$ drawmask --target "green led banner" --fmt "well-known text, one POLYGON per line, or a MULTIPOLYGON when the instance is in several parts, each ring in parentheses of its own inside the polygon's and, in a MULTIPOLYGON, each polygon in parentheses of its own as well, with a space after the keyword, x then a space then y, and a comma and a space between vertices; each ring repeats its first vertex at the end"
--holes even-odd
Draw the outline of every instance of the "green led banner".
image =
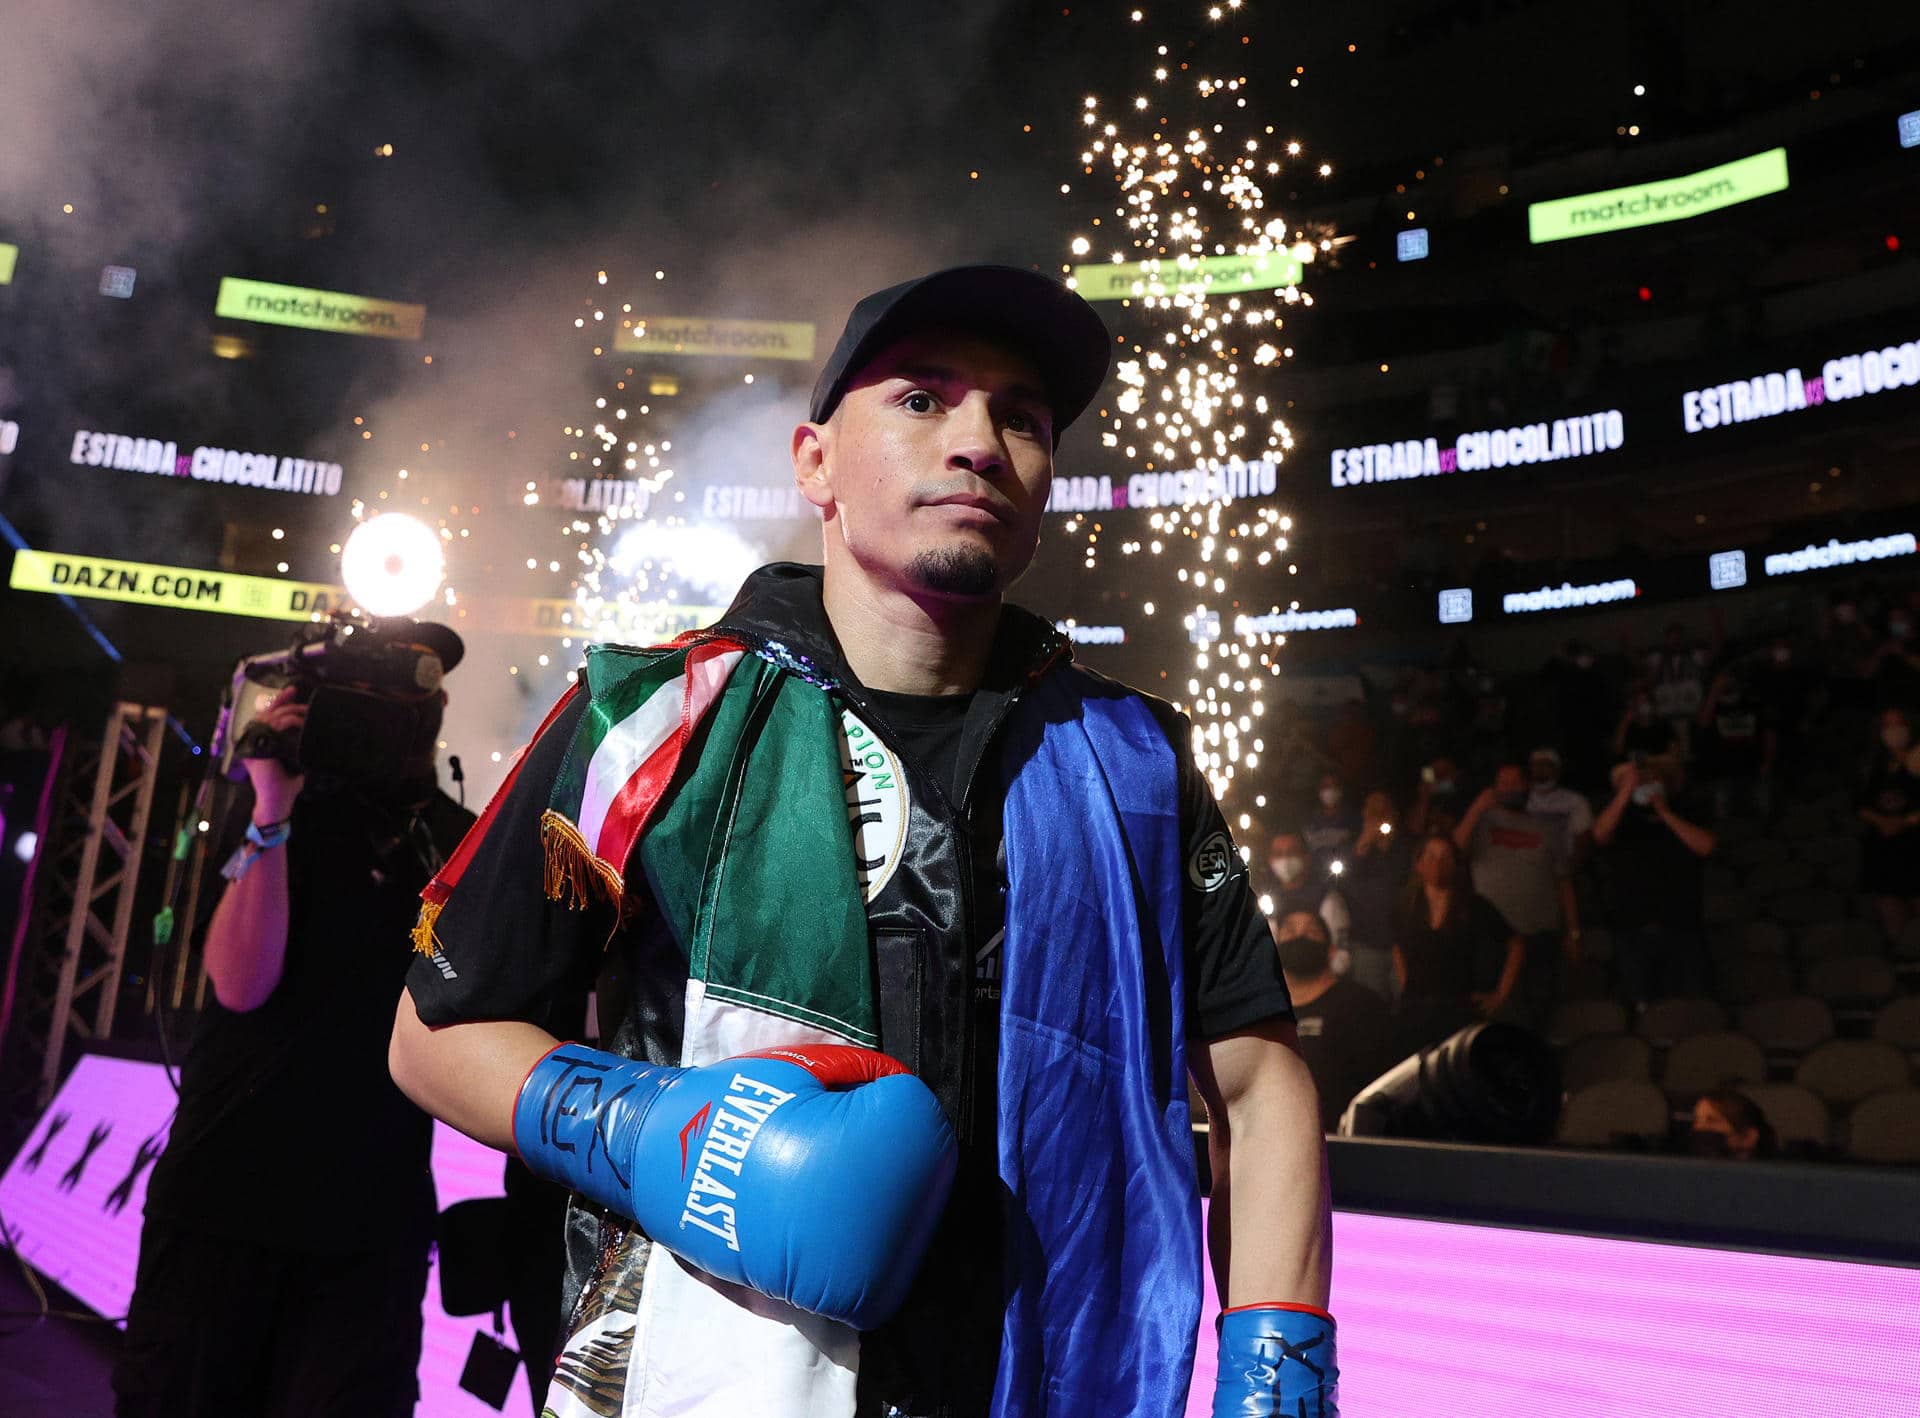
POLYGON ((0 242, 0 284, 7 284, 12 282, 19 249, 16 245, 0 242))
POLYGON ((693 356, 727 356, 810 361, 814 358, 815 328, 811 323, 713 319, 669 316, 636 317, 630 326, 617 331, 614 346, 617 350, 693 356))
POLYGON ((1302 263, 1287 251, 1274 251, 1236 256, 1172 258, 1145 262, 1080 265, 1072 269, 1073 286, 1086 301, 1117 300, 1190 291, 1218 294, 1275 289, 1299 284, 1302 276, 1302 263))
POLYGON ((1528 211, 1530 243, 1541 244, 1689 218, 1788 189, 1789 181, 1785 148, 1775 149, 1684 176, 1530 204, 1528 211))
POLYGON ((427 310, 426 305, 401 303, 342 293, 227 277, 220 282, 215 312, 218 317, 339 333, 416 341, 422 337, 427 310))

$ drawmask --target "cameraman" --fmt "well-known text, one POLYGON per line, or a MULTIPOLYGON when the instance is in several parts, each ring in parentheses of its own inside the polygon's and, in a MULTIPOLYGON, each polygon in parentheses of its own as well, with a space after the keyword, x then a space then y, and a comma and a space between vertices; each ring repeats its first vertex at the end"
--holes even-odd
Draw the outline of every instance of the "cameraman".
POLYGON ((399 622, 360 633, 414 652, 425 670, 413 685, 330 687, 324 668, 276 693, 258 715, 279 755, 242 759, 253 790, 247 839, 222 872, 229 879, 205 937, 205 964, 214 989, 183 1062, 178 1111, 148 1190, 135 1293, 114 1381, 120 1418, 262 1415, 410 1415, 415 1408, 423 1297, 436 1209, 430 1167, 431 1123, 392 1084, 385 1064, 392 1014, 409 962, 417 894, 474 819, 438 790, 433 752, 446 700, 435 672, 457 664, 463 646, 446 627, 399 622))

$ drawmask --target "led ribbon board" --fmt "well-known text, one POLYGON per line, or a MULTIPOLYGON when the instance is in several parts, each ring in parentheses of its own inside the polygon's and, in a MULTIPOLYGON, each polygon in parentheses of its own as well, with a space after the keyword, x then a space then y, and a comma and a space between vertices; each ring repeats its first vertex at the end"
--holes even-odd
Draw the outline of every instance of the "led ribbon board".
POLYGON ((0 284, 8 284, 12 281, 19 250, 18 245, 0 242, 0 284))
POLYGON ((1086 301, 1119 300, 1189 291, 1204 291, 1215 294, 1277 289, 1299 284, 1303 273, 1302 263, 1289 252, 1275 251, 1236 256, 1170 258, 1143 262, 1081 265, 1072 268, 1070 284, 1086 301))
POLYGON ((427 307, 348 294, 228 277, 221 280, 214 314, 223 318, 337 333, 409 340, 422 339, 427 307))
POLYGON ((812 323, 709 319, 679 316, 636 316, 632 326, 617 331, 614 343, 615 350, 691 356, 721 356, 808 361, 814 359, 815 329, 812 323))
POLYGON ((1785 148, 1775 149, 1680 177, 1529 204, 1529 242, 1540 244, 1690 218, 1788 189, 1789 181, 1785 148))
POLYGON ((25 550, 15 552, 9 583, 13 589, 267 619, 305 621, 324 615, 346 603, 347 595, 343 587, 188 568, 25 550))

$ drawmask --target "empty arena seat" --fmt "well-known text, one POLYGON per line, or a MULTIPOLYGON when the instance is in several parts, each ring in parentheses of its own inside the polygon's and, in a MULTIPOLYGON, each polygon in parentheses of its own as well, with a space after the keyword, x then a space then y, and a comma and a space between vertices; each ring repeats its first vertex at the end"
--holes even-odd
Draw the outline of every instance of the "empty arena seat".
POLYGON ((1816 922, 1799 930, 1796 940, 1796 953, 1802 960, 1815 960, 1828 957, 1845 956, 1859 953, 1855 944, 1856 937, 1849 929, 1855 922, 1842 919, 1816 922))
POLYGON ((1920 995, 1905 995, 1894 999, 1883 1005, 1874 1018, 1871 1035, 1874 1040, 1887 1043, 1908 1053, 1911 1062, 1916 1054, 1920 1054, 1920 995))
POLYGON ((1811 1050, 1797 1066, 1794 1081, 1818 1094, 1832 1107, 1846 1108, 1873 1094, 1906 1087, 1912 1074, 1906 1054, 1891 1044, 1874 1040, 1832 1039, 1811 1050))
POLYGON ((1666 1046, 1690 1035, 1724 1030, 1728 1023, 1726 1009, 1716 1001, 1702 998, 1680 998, 1653 1001, 1639 1020, 1638 1032, 1657 1046, 1666 1046))
POLYGON ((1892 953, 1897 959, 1911 960, 1920 959, 1920 916, 1907 922, 1892 941, 1892 953))
POLYGON ((1559 990, 1563 997, 1570 1000, 1604 999, 1609 997, 1609 982, 1606 967, 1602 962, 1583 956, 1582 960, 1563 965, 1559 990))
POLYGON ((1581 1147, 1599 1147, 1664 1141, 1669 1133, 1668 1105, 1660 1090, 1645 1082, 1613 1081, 1594 1084, 1570 1094, 1562 1111, 1557 1136, 1562 1145, 1581 1147))
POLYGON ((1808 966, 1804 977, 1806 993, 1827 1001, 1837 1011, 1872 1011, 1894 996, 1897 986, 1892 964, 1880 956, 1865 955, 1816 960, 1808 966))
POLYGON ((1754 920, 1746 923, 1741 929, 1742 948, 1748 953, 1784 955, 1788 952, 1789 936, 1785 927, 1771 920, 1754 920))
POLYGON ((1563 1087, 1570 1093, 1600 1082, 1612 1081, 1651 1082, 1653 1047, 1642 1037, 1622 1033, 1590 1034, 1575 1040, 1564 1050, 1561 1066, 1563 1087))
POLYGON ((1837 892, 1822 889, 1789 890, 1773 897, 1766 903, 1768 915, 1779 922, 1792 926, 1807 926, 1818 922, 1843 918, 1846 913, 1846 899, 1837 892))
POLYGON ((1920 1164, 1920 1089, 1906 1088, 1873 1095, 1861 1101, 1848 1118, 1845 1154, 1851 1160, 1886 1163, 1920 1164))
POLYGON ((1749 1003, 1738 1012, 1739 1029, 1757 1041, 1770 1057, 1781 1055, 1800 1056, 1835 1035, 1833 1014, 1826 1002, 1810 995, 1790 995, 1749 1003))
POLYGON ((1565 1000, 1555 1007, 1547 1025, 1546 1038, 1554 1046, 1563 1046, 1588 1035, 1608 1035, 1623 1033, 1627 1028, 1625 1008, 1613 1000, 1589 998, 1565 1000))
POLYGON ((1693 1035, 1677 1040, 1667 1056, 1661 1082, 1669 1098, 1677 1102, 1689 1101, 1700 1093, 1720 1086, 1764 1082, 1767 1076, 1766 1056, 1759 1042, 1738 1031, 1724 1030, 1693 1035))
POLYGON ((1789 857, 1780 861, 1766 862, 1748 870, 1744 883, 1745 890, 1757 896, 1772 897, 1813 889, 1818 881, 1818 870, 1813 864, 1789 857))
POLYGON ((1809 1089, 1792 1083, 1745 1084, 1739 1091, 1753 1101, 1767 1119, 1783 1151, 1824 1151, 1830 1147, 1832 1130, 1831 1115, 1825 1103, 1809 1089))
POLYGON ((1721 991, 1723 997, 1737 1003, 1747 1003, 1795 994, 1798 988, 1793 970, 1785 959, 1777 955, 1745 954, 1724 962, 1720 966, 1721 991))

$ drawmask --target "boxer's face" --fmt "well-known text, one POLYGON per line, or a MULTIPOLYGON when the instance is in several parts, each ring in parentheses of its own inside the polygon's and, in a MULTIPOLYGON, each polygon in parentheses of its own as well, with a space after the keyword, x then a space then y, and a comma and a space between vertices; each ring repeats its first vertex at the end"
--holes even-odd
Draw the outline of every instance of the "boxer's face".
POLYGON ((965 600, 997 596, 1025 571, 1035 552, 1053 470, 1051 412, 1040 377, 1028 360, 995 340, 957 333, 921 333, 891 346, 861 371, 825 424, 801 424, 793 439, 794 470, 802 493, 823 513, 829 561, 843 556, 866 578, 918 596, 965 600))

